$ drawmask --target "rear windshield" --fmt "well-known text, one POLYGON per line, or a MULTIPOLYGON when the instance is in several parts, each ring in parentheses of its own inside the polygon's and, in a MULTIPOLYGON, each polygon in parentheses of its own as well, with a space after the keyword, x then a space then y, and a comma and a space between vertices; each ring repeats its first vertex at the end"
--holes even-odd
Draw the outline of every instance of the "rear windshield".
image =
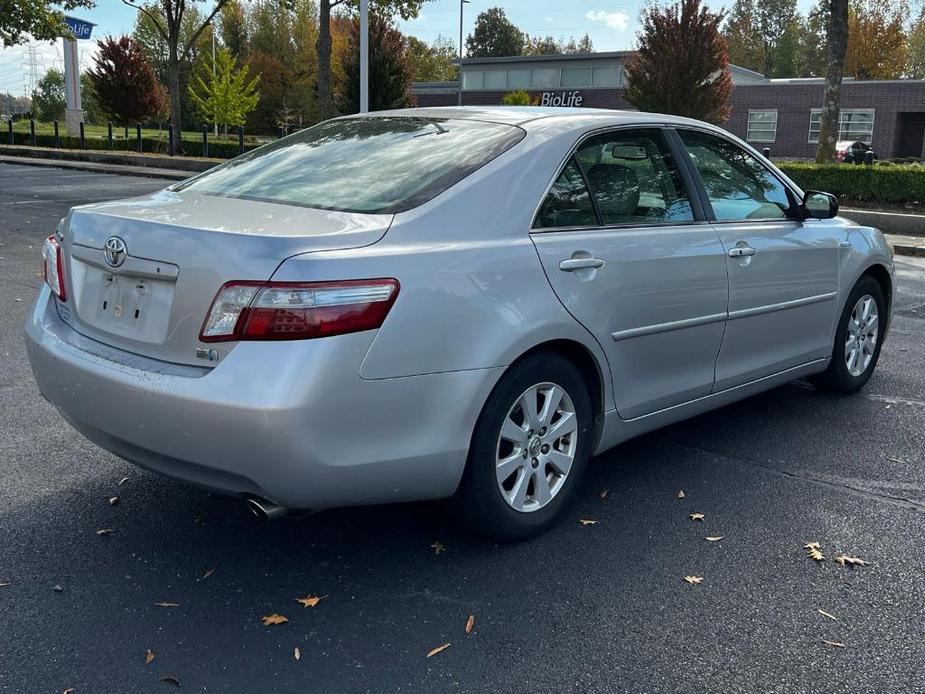
POLYGON ((214 195, 268 201, 342 211, 372 213, 398 213, 423 204, 510 148, 524 137, 524 131, 514 126, 481 121, 412 117, 370 117, 341 119, 321 123, 239 157, 209 173, 174 188, 214 195))

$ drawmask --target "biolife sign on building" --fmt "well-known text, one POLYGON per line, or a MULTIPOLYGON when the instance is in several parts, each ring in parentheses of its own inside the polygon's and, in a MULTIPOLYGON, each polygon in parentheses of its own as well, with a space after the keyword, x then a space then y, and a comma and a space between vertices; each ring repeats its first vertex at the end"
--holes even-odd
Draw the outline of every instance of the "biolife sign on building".
POLYGON ((541 97, 540 106, 567 107, 580 107, 583 103, 583 97, 579 91, 564 91, 562 92, 543 92, 541 97))

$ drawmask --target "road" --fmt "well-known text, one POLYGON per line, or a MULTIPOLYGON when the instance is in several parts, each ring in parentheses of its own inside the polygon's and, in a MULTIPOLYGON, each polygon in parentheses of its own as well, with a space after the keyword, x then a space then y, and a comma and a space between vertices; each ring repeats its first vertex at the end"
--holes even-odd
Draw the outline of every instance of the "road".
POLYGON ((512 546, 487 544, 455 528, 436 503, 339 510, 260 526, 238 500, 211 495, 137 469, 82 440, 38 395, 26 358, 20 330, 40 281, 39 245, 71 204, 148 192, 163 185, 151 180, 2 164, 0 171, 0 452, 0 584, 0 647, 0 692, 169 692, 174 676, 188 692, 419 692, 925 692, 925 550, 925 260, 897 258, 899 293, 894 324, 878 370, 862 395, 826 396, 799 382, 624 444, 593 461, 583 492, 568 521, 542 538, 512 546), (845 569, 832 560, 840 552, 864 558, 870 565, 845 569), (827 560, 814 563, 802 546, 818 540, 827 560), (289 618, 286 624, 264 627, 260 617, 277 613, 289 618), (314 608, 294 601, 303 596, 325 596, 314 608), (429 659, 426 652, 446 642, 450 647, 429 659), (698 586, 683 582, 686 574, 704 577, 698 586), (463 630, 470 613, 476 617, 471 635, 463 630))

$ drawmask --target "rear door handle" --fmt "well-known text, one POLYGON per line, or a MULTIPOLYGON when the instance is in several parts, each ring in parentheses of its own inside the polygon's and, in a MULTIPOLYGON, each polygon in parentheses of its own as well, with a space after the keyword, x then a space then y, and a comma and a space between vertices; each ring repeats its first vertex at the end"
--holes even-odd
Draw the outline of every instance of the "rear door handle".
POLYGON ((737 258, 740 257, 748 257, 757 255, 757 250, 751 247, 746 246, 744 247, 737 247, 731 248, 728 252, 729 257, 737 258))
POLYGON ((572 272, 576 270, 587 269, 597 269, 602 267, 606 264, 602 258, 573 258, 561 260, 559 264, 559 269, 566 272, 572 272))

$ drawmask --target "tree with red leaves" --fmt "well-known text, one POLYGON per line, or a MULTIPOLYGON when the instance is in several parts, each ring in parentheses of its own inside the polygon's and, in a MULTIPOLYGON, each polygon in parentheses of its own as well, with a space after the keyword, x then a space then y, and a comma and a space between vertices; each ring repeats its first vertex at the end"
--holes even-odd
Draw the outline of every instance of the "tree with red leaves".
POLYGON ((644 11, 638 51, 628 61, 626 68, 628 83, 626 98, 640 110, 678 115, 720 124, 729 118, 729 103, 732 86, 726 41, 718 30, 725 14, 712 12, 698 0, 681 0, 666 7, 653 5, 644 11))
POLYGON ((109 37, 99 42, 99 51, 94 59, 94 67, 87 71, 101 109, 115 122, 124 126, 143 121, 158 113, 165 104, 166 94, 164 88, 158 81, 142 47, 127 35, 119 38, 109 37))

